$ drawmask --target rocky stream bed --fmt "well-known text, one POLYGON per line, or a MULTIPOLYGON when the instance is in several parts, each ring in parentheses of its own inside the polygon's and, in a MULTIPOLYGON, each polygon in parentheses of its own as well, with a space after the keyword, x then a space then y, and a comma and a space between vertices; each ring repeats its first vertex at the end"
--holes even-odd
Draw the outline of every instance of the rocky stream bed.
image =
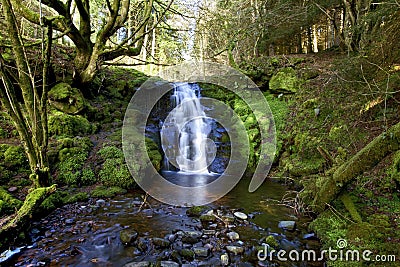
POLYGON ((276 250, 286 250, 284 251, 311 249, 319 250, 320 244, 314 234, 307 231, 308 218, 296 217, 291 209, 279 204, 286 188, 274 182, 267 182, 256 192, 252 194, 247 193, 245 184, 240 184, 225 197, 207 206, 187 208, 166 205, 144 195, 140 190, 110 199, 92 199, 88 202, 82 203, 70 204, 56 210, 48 216, 32 223, 30 231, 31 244, 14 251, 13 257, 1 266, 123 266, 127 267, 148 266, 323 266, 322 262, 277 261, 273 255, 265 260, 259 260, 257 256, 267 245, 276 250))

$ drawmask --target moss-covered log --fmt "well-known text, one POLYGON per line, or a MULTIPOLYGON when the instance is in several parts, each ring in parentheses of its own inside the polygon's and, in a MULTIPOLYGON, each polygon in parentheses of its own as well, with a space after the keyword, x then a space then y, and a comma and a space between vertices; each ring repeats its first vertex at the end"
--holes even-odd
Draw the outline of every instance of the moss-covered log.
POLYGON ((4 218, 0 222, 0 240, 4 241, 5 240, 13 236, 18 234, 29 222, 34 212, 47 197, 56 190, 56 184, 49 187, 45 187, 37 188, 31 191, 27 196, 23 204, 19 210, 14 214, 4 218))
POLYGON ((398 123, 391 127, 388 131, 383 133, 377 137, 355 155, 349 160, 338 168, 333 174, 332 176, 328 177, 316 193, 316 195, 312 204, 317 211, 321 211, 325 208, 326 204, 331 202, 349 182, 365 171, 370 169, 380 162, 386 156, 400 149, 400 123, 398 123))

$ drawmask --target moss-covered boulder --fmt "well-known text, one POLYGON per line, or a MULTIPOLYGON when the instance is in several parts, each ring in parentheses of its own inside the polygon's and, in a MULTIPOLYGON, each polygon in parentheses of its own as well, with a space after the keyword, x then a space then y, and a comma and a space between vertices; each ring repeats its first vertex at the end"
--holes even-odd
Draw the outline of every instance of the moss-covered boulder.
POLYGON ((50 90, 48 94, 49 101, 52 106, 61 111, 68 114, 76 114, 81 111, 85 107, 84 102, 85 104, 84 98, 80 90, 76 88, 72 88, 69 84, 65 83, 59 83, 50 90))
POLYGON ((9 214, 15 212, 15 210, 21 207, 22 203, 23 202, 15 198, 4 189, 0 187, 0 217, 5 214, 9 214))
POLYGON ((19 146, 14 146, 10 145, 4 153, 4 164, 7 168, 14 169, 25 166, 26 167, 28 166, 28 162, 23 148, 19 146))
POLYGON ((296 71, 292 68, 284 68, 279 70, 276 74, 272 76, 271 80, 269 82, 269 89, 273 91, 280 92, 296 93, 302 83, 302 80, 297 77, 296 71))
POLYGON ((67 136, 71 137, 79 135, 85 135, 93 133, 96 129, 96 126, 92 124, 84 117, 80 115, 71 115, 58 111, 56 111, 49 115, 49 135, 67 136))

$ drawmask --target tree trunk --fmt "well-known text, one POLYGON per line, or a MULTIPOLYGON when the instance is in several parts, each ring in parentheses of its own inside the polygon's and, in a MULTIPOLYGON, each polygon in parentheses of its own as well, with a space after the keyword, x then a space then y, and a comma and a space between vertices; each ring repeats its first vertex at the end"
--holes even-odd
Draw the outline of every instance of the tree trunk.
POLYGON ((328 205, 341 191, 346 185, 363 172, 372 168, 388 155, 400 149, 400 122, 390 128, 388 131, 378 136, 349 160, 338 168, 331 177, 327 177, 325 181, 316 193, 314 200, 312 204, 318 212, 324 210, 327 203, 328 205))

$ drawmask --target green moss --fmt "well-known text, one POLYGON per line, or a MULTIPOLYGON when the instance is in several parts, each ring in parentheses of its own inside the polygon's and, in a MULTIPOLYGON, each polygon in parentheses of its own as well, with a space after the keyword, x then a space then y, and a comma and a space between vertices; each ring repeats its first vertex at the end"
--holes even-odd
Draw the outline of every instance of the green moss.
POLYGON ((278 243, 273 235, 270 235, 266 237, 265 242, 267 244, 271 247, 275 249, 276 249, 280 246, 279 245, 278 243))
POLYGON ((65 113, 70 114, 75 114, 81 111, 85 107, 85 103, 84 98, 81 92, 76 88, 72 88, 69 84, 61 82, 56 85, 48 92, 48 96, 50 104, 59 110, 65 113))
POLYGON ((60 136, 71 137, 79 135, 85 135, 94 133, 96 130, 96 126, 88 121, 86 118, 80 115, 71 115, 57 111, 50 113, 49 120, 49 135, 56 135, 60 136))
POLYGON ((4 189, 0 187, 0 217, 6 214, 10 214, 14 212, 21 207, 22 203, 23 202, 15 198, 4 189))
POLYGON ((19 146, 9 146, 5 152, 4 153, 4 162, 7 167, 13 168, 17 168, 23 166, 27 166, 27 158, 26 156, 23 148, 19 146))
POLYGON ((60 153, 64 154, 63 150, 69 151, 64 153, 68 155, 63 157, 63 161, 60 162, 58 166, 59 173, 58 178, 66 184, 71 185, 78 185, 81 181, 82 173, 82 169, 83 165, 87 158, 87 154, 79 152, 79 148, 72 148, 70 149, 66 148, 62 150, 61 149, 60 153), (73 151, 77 151, 76 153, 72 153, 73 151))
POLYGON ((84 168, 82 171, 81 177, 81 181, 83 185, 91 185, 96 183, 97 181, 97 179, 95 174, 91 168, 84 168))
POLYGON ((40 206, 40 211, 45 212, 49 212, 55 210, 56 208, 61 206, 64 205, 64 198, 68 196, 68 193, 65 191, 61 191, 59 190, 52 194, 43 201, 40 206))
POLYGON ((285 68, 281 69, 273 76, 269 82, 269 89, 275 91, 287 91, 293 93, 297 92, 303 82, 302 80, 297 77, 296 71, 292 68, 285 68))
POLYGON ((345 193, 341 196, 341 199, 344 205, 350 214, 352 218, 355 222, 360 223, 362 222, 362 219, 355 206, 354 203, 349 194, 345 193))
POLYGON ((156 169, 158 172, 161 168, 162 156, 160 152, 157 144, 151 139, 146 137, 145 139, 146 145, 147 153, 153 165, 156 169))
POLYGON ((89 197, 88 193, 84 192, 80 192, 75 194, 66 196, 63 200, 64 204, 66 204, 78 202, 83 202, 87 201, 89 197))
POLYGON ((187 216, 188 215, 189 216, 198 217, 208 209, 210 208, 206 206, 194 206, 190 208, 186 211, 187 216))
POLYGON ((126 192, 126 190, 116 186, 109 187, 103 186, 98 186, 91 192, 91 196, 93 197, 100 198, 109 198, 114 196, 118 194, 125 194, 126 192))

